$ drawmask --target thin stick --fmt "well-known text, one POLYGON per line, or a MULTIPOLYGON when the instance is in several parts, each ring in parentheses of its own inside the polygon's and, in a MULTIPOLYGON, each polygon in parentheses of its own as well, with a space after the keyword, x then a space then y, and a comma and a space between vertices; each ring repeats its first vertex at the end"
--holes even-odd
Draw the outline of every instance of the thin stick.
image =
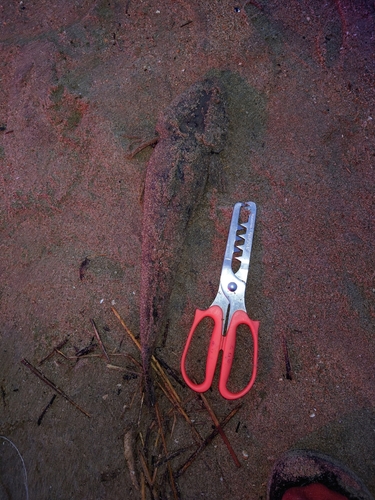
POLYGON ((38 419, 37 424, 38 426, 42 424, 41 423, 47 411, 52 405, 54 401, 56 398, 56 394, 54 394, 51 399, 50 401, 44 409, 41 414, 39 418, 38 419))
POLYGON ((160 458, 155 464, 156 467, 159 467, 165 463, 172 460, 181 454, 187 451, 193 447, 195 445, 191 445, 183 448, 181 448, 173 452, 169 452, 169 454, 165 456, 160 458))
POLYGON ((98 331, 94 320, 92 319, 91 318, 91 323, 92 323, 97 340, 102 351, 104 355, 108 362, 109 363, 110 363, 110 359, 106 351, 103 343, 101 339, 98 331))
POLYGON ((123 327, 130 337, 139 350, 141 350, 141 346, 138 340, 137 340, 133 334, 129 329, 120 315, 117 310, 113 307, 111 307, 111 309, 115 315, 122 325, 123 327))
MULTIPOLYGON (((58 349, 55 349, 55 352, 60 355, 65 359, 67 360, 69 359, 73 359, 71 358, 66 356, 63 352, 58 349)), ((78 359, 78 357, 73 357, 76 359, 78 359)))
POLYGON ((170 375, 177 383, 183 387, 185 387, 185 385, 180 378, 175 370, 168 365, 164 360, 156 356, 155 357, 160 365, 165 369, 166 373, 170 375))
POLYGON ((145 477, 143 473, 141 473, 141 500, 146 500, 145 480, 145 477))
MULTIPOLYGON (((182 466, 180 468, 175 475, 176 478, 180 477, 194 461, 197 457, 213 440, 219 433, 218 426, 212 432, 197 449, 189 458, 186 463, 182 466)), ((243 404, 239 404, 230 412, 220 424, 220 427, 223 428, 239 410, 243 404)))
POLYGON ((139 454, 140 460, 145 477, 150 489, 152 489, 153 485, 153 481, 151 477, 150 473, 147 466, 146 459, 142 451, 143 450, 139 450, 139 454))
POLYGON ((172 428, 170 434, 170 435, 171 440, 174 432, 174 431, 176 423, 176 415, 174 411, 173 414, 173 421, 172 428))
MULTIPOLYGON (((163 445, 163 447, 165 455, 168 455, 168 451, 166 443, 165 436, 163 431, 161 417, 158 406, 158 404, 156 401, 155 405, 155 409, 159 427, 159 429, 163 445)), ((167 465, 170 479, 170 483, 173 493, 175 500, 178 500, 179 497, 175 482, 174 480, 173 473, 170 462, 168 460, 167 465)))
POLYGON ((53 349, 48 355, 39 362, 39 366, 49 359, 64 346, 68 342, 68 338, 66 338, 56 346, 53 349))
POLYGON ((196 437, 197 438, 199 443, 203 443, 203 438, 201 437, 199 433, 194 426, 190 418, 177 400, 172 397, 171 395, 163 385, 159 383, 159 386, 166 396, 174 406, 184 418, 189 425, 193 433, 196 437))
POLYGON ((151 361, 151 365, 155 372, 161 377, 165 384, 178 402, 181 403, 181 399, 175 390, 168 377, 164 370, 155 357, 152 354, 151 361))
POLYGON ((139 427, 142 413, 142 409, 144 400, 144 391, 142 394, 140 408, 139 413, 137 426, 139 427))
POLYGON ((90 418, 91 416, 69 397, 64 391, 59 388, 51 381, 41 372, 28 361, 24 357, 20 362, 29 369, 47 385, 51 388, 58 394, 60 395, 76 408, 88 417, 90 418))
POLYGON ((57 353, 67 360, 78 360, 90 358, 96 358, 103 357, 103 355, 101 354, 85 354, 77 356, 67 356, 59 350, 56 350, 57 353))
POLYGON ((292 372, 292 368, 291 366, 289 354, 287 342, 285 336, 283 339, 283 348, 285 361, 286 371, 286 378, 287 380, 291 380, 293 379, 292 372))
POLYGON ((126 372, 125 373, 124 377, 126 375, 134 376, 135 379, 137 377, 141 374, 138 372, 131 371, 124 367, 116 365, 111 364, 107 364, 106 367, 109 369, 118 371, 122 372, 126 372))
POLYGON ((215 414, 208 402, 208 401, 202 393, 199 395, 205 406, 211 417, 211 418, 219 432, 231 455, 237 467, 241 467, 241 464, 238 459, 230 443, 215 414))
POLYGON ((141 369, 142 369, 142 364, 132 356, 129 354, 125 354, 126 357, 135 365, 141 369))
POLYGON ((139 455, 144 475, 150 489, 151 496, 153 499, 157 496, 154 487, 154 478, 151 478, 151 476, 147 466, 146 459, 142 451, 143 450, 139 450, 139 455))

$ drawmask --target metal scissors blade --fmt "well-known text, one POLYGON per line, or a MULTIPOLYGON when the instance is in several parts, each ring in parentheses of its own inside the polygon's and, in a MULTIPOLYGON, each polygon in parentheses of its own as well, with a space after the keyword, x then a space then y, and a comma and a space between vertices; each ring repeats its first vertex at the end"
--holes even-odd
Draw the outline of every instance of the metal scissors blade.
POLYGON ((252 245, 255 226, 256 210, 256 204, 253 202, 247 202, 243 203, 237 203, 234 207, 229 231, 223 266, 223 270, 227 271, 232 270, 233 257, 240 262, 240 267, 234 274, 237 278, 246 283, 249 269, 252 245), (248 219, 244 222, 240 222, 241 211, 248 213, 248 219), (241 255, 236 255, 234 254, 241 252, 241 255), (244 229, 246 233, 242 233, 244 229), (244 208, 246 210, 240 210, 244 208))
POLYGON ((233 211, 221 273, 219 287, 217 295, 212 305, 217 305, 223 309, 224 315, 224 319, 222 327, 222 335, 226 334, 227 327, 230 323, 234 313, 238 310, 246 311, 245 302, 245 293, 250 261, 253 237, 255 228, 256 206, 255 202, 235 203, 233 211), (236 272, 233 268, 234 260, 239 261, 240 265, 236 272), (240 223, 242 217, 247 219, 240 223))

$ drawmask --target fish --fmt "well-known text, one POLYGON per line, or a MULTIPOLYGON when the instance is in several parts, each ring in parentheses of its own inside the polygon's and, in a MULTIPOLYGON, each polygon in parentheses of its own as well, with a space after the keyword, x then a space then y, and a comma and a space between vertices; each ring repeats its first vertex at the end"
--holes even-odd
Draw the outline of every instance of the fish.
POLYGON ((176 98, 172 102, 161 114, 157 122, 156 129, 159 139, 154 149, 147 166, 143 196, 142 242, 141 252, 140 323, 141 350, 146 396, 151 405, 154 400, 154 393, 150 368, 151 358, 158 338, 164 334, 168 320, 168 300, 172 293, 175 278, 185 240, 188 225, 204 196, 210 171, 222 168, 219 156, 226 144, 228 129, 228 120, 225 90, 218 78, 207 78, 194 84, 176 98))

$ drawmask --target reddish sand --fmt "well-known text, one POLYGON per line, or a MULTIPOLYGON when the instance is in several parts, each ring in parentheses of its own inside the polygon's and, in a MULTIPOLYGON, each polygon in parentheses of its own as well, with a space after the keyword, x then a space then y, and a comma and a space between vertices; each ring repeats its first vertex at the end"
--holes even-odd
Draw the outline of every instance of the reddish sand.
MULTIPOLYGON (((230 2, 226 0, 128 1, 5 0, 0 6, 0 116, 1 216, 0 307, 0 433, 13 441, 22 453, 28 472, 30 499, 99 499, 138 498, 123 453, 124 431, 138 426, 145 440, 151 416, 141 407, 140 380, 130 373, 141 369, 124 356, 110 356, 111 364, 128 368, 125 377, 99 357, 68 361, 57 353, 38 367, 56 345, 69 338, 61 350, 67 357, 88 346, 95 335, 90 319, 94 319, 107 353, 129 353, 139 361, 140 356, 111 310, 114 304, 132 331, 138 336, 141 256, 142 192, 151 146, 131 158, 128 152, 154 137, 158 117, 174 99, 193 84, 210 75, 220 79, 226 90, 229 122, 228 140, 220 155, 223 167, 222 187, 209 182, 198 213, 191 220, 169 304, 167 337, 159 340, 157 354, 178 372, 182 349, 197 307, 207 308, 215 296, 232 207, 236 201, 255 201, 258 209, 247 298, 249 316, 259 321, 259 375, 240 410, 224 429, 242 466, 238 469, 218 436, 176 481, 182 499, 208 498, 264 499, 268 474, 277 455, 292 447, 310 447, 332 455, 353 468, 375 495, 374 178, 374 101, 375 3, 364 0, 230 2), (58 395, 40 420, 54 392, 19 362, 25 357, 91 415, 90 419, 58 395)), ((168 453, 192 446, 169 462, 175 473, 196 447, 190 428, 162 394, 158 394, 168 453)), ((212 421, 192 394, 190 390, 175 385, 199 433, 205 438, 212 430, 212 421)), ((207 398, 220 421, 237 405, 219 396, 216 383, 207 398)), ((166 464, 159 467, 155 488, 161 498, 173 498, 166 464)), ((235 365, 239 378, 247 379, 249 352, 240 345, 235 365)), ((153 451, 155 433, 146 445, 150 470, 164 453, 162 446, 153 451)), ((138 442, 135 448, 136 476, 142 471, 138 442)), ((189 366, 201 373, 205 352, 189 366)), ((98 346, 90 354, 101 354, 98 346)))

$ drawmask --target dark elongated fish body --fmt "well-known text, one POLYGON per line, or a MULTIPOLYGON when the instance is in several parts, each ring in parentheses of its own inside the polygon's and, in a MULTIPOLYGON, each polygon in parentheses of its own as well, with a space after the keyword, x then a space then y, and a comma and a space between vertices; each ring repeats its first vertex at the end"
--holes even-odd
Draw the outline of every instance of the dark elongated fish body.
POLYGON ((159 120, 156 128, 159 135, 159 140, 150 159, 147 170, 144 194, 144 202, 140 310, 140 333, 142 348, 142 361, 149 392, 152 386, 149 377, 150 359, 158 336, 163 334, 167 321, 168 303, 170 298, 188 223, 203 196, 212 160, 224 147, 227 133, 227 118, 224 98, 218 80, 205 80, 194 85, 176 99, 164 112, 159 120))

